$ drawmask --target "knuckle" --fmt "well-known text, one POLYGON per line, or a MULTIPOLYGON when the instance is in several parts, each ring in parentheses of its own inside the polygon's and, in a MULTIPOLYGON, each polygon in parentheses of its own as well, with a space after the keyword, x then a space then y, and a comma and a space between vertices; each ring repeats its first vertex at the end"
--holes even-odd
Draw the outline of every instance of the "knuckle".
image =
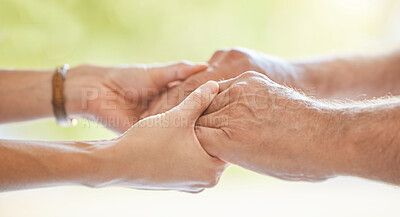
POLYGON ((233 85, 229 90, 229 96, 234 96, 241 92, 242 86, 243 85, 237 84, 233 85))
POLYGON ((251 89, 260 84, 265 84, 265 82, 270 83, 272 82, 273 83, 268 77, 260 73, 253 71, 248 71, 243 73, 238 77, 239 83, 244 83, 247 85, 241 85, 247 89, 249 88, 251 89))
POLYGON ((261 75, 260 73, 253 71, 247 71, 243 73, 239 76, 241 79, 247 79, 253 77, 260 77, 261 75))

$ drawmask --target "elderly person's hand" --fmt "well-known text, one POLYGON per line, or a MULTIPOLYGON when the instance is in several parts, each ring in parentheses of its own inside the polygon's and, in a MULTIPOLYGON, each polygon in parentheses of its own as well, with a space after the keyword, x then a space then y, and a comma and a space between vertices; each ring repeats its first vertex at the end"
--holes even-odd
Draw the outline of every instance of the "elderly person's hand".
POLYGON ((257 172, 289 180, 296 180, 319 181, 335 175, 338 168, 345 156, 336 155, 340 149, 336 143, 335 137, 330 137, 341 128, 328 127, 335 122, 333 115, 329 109, 289 88, 279 85, 260 73, 252 72, 247 72, 231 80, 220 82, 220 93, 197 123, 196 132, 200 142, 208 153, 223 160, 257 172))
POLYGON ((207 70, 190 77, 178 86, 170 89, 159 97, 151 102, 148 111, 145 116, 149 114, 157 114, 161 112, 164 112, 175 106, 194 90, 205 82, 211 80, 218 81, 233 78, 247 71, 256 71, 267 75, 276 82, 291 84, 295 75, 295 67, 289 62, 279 58, 262 54, 255 51, 241 48, 230 50, 220 50, 216 52, 208 62, 210 66, 207 70))

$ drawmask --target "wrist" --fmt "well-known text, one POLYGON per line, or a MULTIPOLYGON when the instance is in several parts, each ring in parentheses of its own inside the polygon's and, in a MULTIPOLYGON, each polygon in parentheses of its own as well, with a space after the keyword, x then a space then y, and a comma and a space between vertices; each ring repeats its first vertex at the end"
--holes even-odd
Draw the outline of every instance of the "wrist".
POLYGON ((350 138, 345 135, 348 135, 349 125, 349 116, 344 109, 340 108, 335 108, 328 105, 323 112, 325 117, 324 123, 322 127, 322 130, 324 137, 321 141, 321 144, 325 144, 326 151, 328 163, 330 169, 335 176, 340 175, 346 175, 354 162, 355 156, 354 148, 351 144, 350 138))
POLYGON ((370 116, 363 111, 356 107, 343 107, 335 110, 335 125, 330 127, 336 129, 332 137, 334 142, 333 146, 335 149, 334 156, 337 160, 335 162, 335 170, 338 175, 347 176, 351 176, 366 177, 365 173, 367 168, 366 166, 371 159, 367 159, 363 154, 363 149, 367 148, 367 141, 369 136, 367 134, 373 135, 375 133, 369 129, 365 133, 366 127, 369 128, 371 121, 366 117, 370 116))
POLYGON ((109 164, 108 155, 103 152, 108 145, 108 141, 66 141, 64 142, 34 142, 35 148, 31 150, 34 153, 40 153, 40 160, 38 157, 37 162, 40 162, 40 168, 43 168, 44 173, 48 180, 48 183, 61 184, 73 184, 82 185, 90 187, 100 187, 109 182, 108 173, 109 164))
MULTIPOLYGON (((296 142, 306 149, 311 151, 308 157, 313 164, 317 172, 326 177, 334 177, 340 175, 342 172, 343 166, 342 162, 347 159, 351 159, 350 155, 351 153, 343 143, 341 136, 343 132, 342 127, 342 114, 336 109, 330 106, 310 98, 308 98, 301 104, 306 105, 301 115, 307 119, 298 121, 297 125, 301 124, 306 131, 298 135, 300 135, 296 142)), ((296 110, 295 113, 300 112, 296 110)))
POLYGON ((141 151, 141 148, 135 144, 144 143, 148 140, 143 139, 139 139, 144 136, 138 137, 132 128, 131 130, 117 138, 111 140, 95 142, 93 143, 98 147, 102 147, 97 149, 93 153, 93 159, 96 165, 101 165, 94 169, 97 170, 93 176, 97 178, 91 182, 91 187, 104 187, 121 186, 138 187, 143 186, 145 181, 150 180, 150 176, 154 175, 153 170, 149 170, 149 161, 147 161, 153 157, 147 155, 146 152, 141 151))
POLYGON ((85 162, 78 166, 79 167, 84 168, 83 173, 79 175, 86 178, 77 181, 82 185, 95 188, 108 186, 113 185, 118 178, 115 174, 119 168, 115 166, 116 160, 112 156, 112 151, 110 147, 114 147, 116 142, 115 140, 106 140, 102 141, 92 141, 84 142, 88 150, 85 158, 85 162))
POLYGON ((84 116, 89 113, 94 113, 89 110, 95 106, 88 105, 92 101, 94 101, 100 97, 101 86, 104 82, 106 70, 105 68, 88 65, 82 65, 70 69, 67 74, 65 81, 65 93, 66 101, 65 105, 68 116, 75 117, 80 117, 84 116))

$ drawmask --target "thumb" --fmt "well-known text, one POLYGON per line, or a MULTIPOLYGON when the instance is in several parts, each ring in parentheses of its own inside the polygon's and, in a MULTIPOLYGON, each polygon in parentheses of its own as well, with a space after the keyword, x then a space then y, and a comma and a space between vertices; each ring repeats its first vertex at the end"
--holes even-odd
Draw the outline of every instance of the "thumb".
POLYGON ((194 125, 202 113, 206 110, 213 100, 219 91, 219 86, 217 82, 213 81, 209 81, 195 90, 183 101, 176 107, 173 110, 179 111, 179 115, 188 118, 191 125, 194 125))
POLYGON ((184 80, 193 75, 197 73, 205 70, 208 68, 208 64, 204 63, 200 64, 194 64, 190 62, 186 61, 184 62, 169 65, 162 67, 157 67, 153 69, 155 70, 150 70, 150 75, 155 83, 156 83, 158 87, 163 88, 163 87, 167 87, 168 84, 175 81, 180 81, 184 80))
POLYGON ((216 157, 222 160, 225 160, 223 155, 226 151, 225 149, 224 151, 225 144, 229 144, 229 139, 225 133, 220 129, 203 127, 201 126, 195 126, 195 132, 198 139, 201 145, 206 152, 211 156, 216 157))

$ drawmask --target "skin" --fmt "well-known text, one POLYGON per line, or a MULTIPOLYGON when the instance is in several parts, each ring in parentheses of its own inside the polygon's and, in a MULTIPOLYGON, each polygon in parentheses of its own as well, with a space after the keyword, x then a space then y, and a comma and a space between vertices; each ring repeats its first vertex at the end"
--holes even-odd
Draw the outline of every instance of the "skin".
POLYGON ((167 111, 178 104, 189 94, 195 89, 208 80, 218 81, 233 78, 248 70, 252 70, 260 72, 267 71, 281 82, 284 81, 280 78, 285 78, 288 80, 292 80, 294 75, 294 67, 288 64, 285 60, 275 57, 271 57, 254 51, 241 48, 242 49, 226 50, 220 50, 214 53, 210 60, 208 62, 209 66, 208 69, 193 76, 184 81, 180 85, 170 89, 162 94, 161 96, 151 102, 147 111, 144 116, 150 114, 156 114, 167 111))
POLYGON ((247 72, 235 78, 220 83, 220 93, 197 123, 196 134, 205 150, 211 155, 231 163, 262 174, 274 176, 283 179, 297 181, 319 181, 340 175, 361 177, 385 182, 400 185, 400 139, 398 133, 400 129, 400 100, 396 98, 374 101, 367 101, 361 104, 329 104, 305 96, 290 88, 277 84, 264 75, 256 72, 247 72))
POLYGON ((199 126, 219 129, 204 135, 197 128, 197 133, 202 144, 210 154, 230 162, 258 172, 290 180, 300 180, 317 181, 340 175, 356 176, 398 184, 398 159, 399 153, 396 135, 398 131, 396 123, 398 110, 396 98, 375 101, 343 102, 336 106, 337 102, 327 99, 336 99, 368 100, 389 95, 400 95, 400 51, 396 51, 373 55, 364 55, 341 57, 314 58, 310 60, 290 61, 241 48, 217 51, 209 61, 210 67, 204 72, 199 73, 187 80, 177 87, 169 90, 150 104, 149 113, 154 114, 167 109, 176 104, 205 79, 210 78, 218 81, 233 78, 248 70, 252 70, 269 77, 260 80, 271 80, 267 86, 261 86, 256 82, 251 85, 246 81, 232 88, 233 95, 226 96, 223 92, 219 95, 207 111, 207 115, 200 119, 199 126), (295 109, 268 110, 271 101, 279 107, 294 107, 295 109), (263 93, 273 87, 278 91, 277 96, 263 93), (294 89, 299 90, 312 98, 297 93, 294 89), (323 140, 318 142, 319 146, 314 144, 316 139, 323 140), (323 103, 314 99, 324 98, 323 103), (264 142, 268 148, 262 149, 264 142), (372 122, 377 127, 370 127, 372 122), (219 107, 221 111, 214 111, 219 107), (235 91, 241 93, 235 95, 235 91), (254 109, 260 107, 265 109, 254 109))
MULTIPOLYGON (((359 55, 339 57, 333 57, 317 58, 310 60, 303 60, 290 63, 295 68, 297 80, 288 84, 318 98, 343 99, 362 100, 385 96, 389 94, 394 95, 400 95, 400 50, 372 55, 359 55)), ((265 75, 270 76, 266 72, 265 75)))
POLYGON ((102 141, 56 142, 34 141, 0 140, 0 191, 7 191, 20 189, 73 184, 95 187, 112 186, 119 186, 138 189, 169 190, 175 190, 195 193, 216 185, 226 165, 223 161, 208 155, 201 146, 194 132, 194 126, 201 113, 206 109, 218 92, 218 84, 214 82, 208 82, 193 92, 179 105, 168 112, 146 118, 138 122, 122 135, 112 140, 102 141))
MULTIPOLYGON (((151 99, 166 89, 171 82, 180 82, 194 74, 207 69, 207 64, 194 65, 188 61, 169 65, 150 66, 146 65, 111 67, 103 67, 91 65, 82 65, 69 70, 66 77, 64 94, 66 98, 65 106, 68 116, 89 119, 100 123, 119 134, 123 133, 138 121, 151 99)), ((30 120, 35 119, 53 117, 53 112, 51 103, 52 95, 52 86, 51 82, 53 71, 7 70, 0 70, 0 97, 3 101, 0 105, 0 123, 30 120)))
POLYGON ((147 112, 144 114, 157 114, 168 110, 178 104, 192 91, 205 82, 209 80, 221 81, 233 78, 247 71, 255 71, 265 75, 275 82, 287 86, 300 90, 308 95, 319 98, 359 100, 385 96, 389 93, 393 95, 400 95, 400 78, 399 74, 400 64, 400 51, 395 51, 381 54, 371 55, 340 57, 334 57, 314 58, 309 60, 289 61, 281 58, 260 53, 252 50, 240 48, 229 50, 220 50, 214 53, 211 59, 208 61, 209 67, 206 71, 200 72, 181 83, 180 85, 170 89, 151 102, 147 112))
MULTIPOLYGON (((396 135, 398 131, 398 101, 394 98, 375 102, 367 101, 360 104, 334 104, 319 101, 301 94, 286 86, 292 87, 319 98, 359 98, 360 94, 365 98, 384 96, 388 93, 399 94, 400 54, 396 52, 373 56, 365 56, 317 59, 310 61, 289 61, 244 49, 218 50, 209 61, 210 67, 182 82, 174 82, 168 79, 161 79, 161 86, 155 85, 154 78, 149 82, 156 91, 136 91, 148 87, 145 82, 136 83, 141 88, 131 92, 133 97, 126 93, 137 80, 118 75, 131 75, 132 69, 115 69, 97 68, 93 71, 106 71, 99 75, 87 70, 87 80, 73 78, 72 74, 66 83, 67 103, 67 112, 71 114, 96 120, 121 133, 139 118, 168 111, 180 103, 192 92, 207 80, 222 80, 235 78, 221 83, 221 91, 203 117, 197 122, 196 134, 207 152, 224 160, 258 172, 290 180, 300 180, 317 181, 340 175, 356 176, 398 184, 399 180, 399 153, 396 135), (100 118, 106 117, 127 120, 127 124, 113 124, 100 118), (157 95, 164 86, 173 86, 158 97, 151 97, 157 95), (141 105, 127 108, 125 100, 137 103, 141 105), (248 70, 256 70, 257 72, 246 73, 239 77, 234 78, 248 70), (85 102, 80 105, 71 102, 85 102), (377 127, 370 127, 373 122, 377 127), (128 121, 131 116, 135 119, 128 121)), ((58 184, 62 182, 78 183, 91 186, 100 186, 114 184, 136 188, 169 189, 196 192, 204 189, 198 183, 179 179, 173 181, 165 181, 166 177, 178 177, 174 174, 160 173, 163 181, 144 172, 132 170, 144 177, 153 177, 137 181, 134 176, 112 175, 116 168, 103 166, 110 169, 98 176, 87 170, 75 176, 64 170, 71 163, 67 160, 59 165, 61 173, 50 172, 45 169, 39 170, 32 169, 32 178, 38 173, 38 180, 16 182, 19 186, 58 184), (42 174, 57 174, 49 177, 42 174)), ((6 113, 2 120, 10 121, 19 120, 21 112, 28 117, 21 118, 28 119, 49 116, 49 98, 43 90, 49 91, 48 85, 49 77, 43 74, 39 80, 26 79, 29 89, 18 83, 24 76, 0 84, 15 83, 18 88, 10 94, 4 90, 0 92, 11 103, 18 103, 14 111, 0 107, 0 111, 6 113), (43 93, 21 102, 15 99, 29 93, 43 93), (32 106, 32 112, 20 111, 27 105, 32 106)), ((113 141, 107 141, 99 145, 90 146, 83 145, 83 149, 96 150, 100 147, 124 147, 112 145, 113 141)), ((60 143, 63 150, 81 146, 82 143, 66 144, 60 143)), ((80 155, 74 155, 79 165, 101 165, 80 160, 80 155)), ((225 165, 218 160, 214 172, 219 175, 225 165)), ((132 139, 125 139, 131 141, 143 135, 153 136, 156 132, 150 133, 143 131, 132 139)), ((4 147, 10 148, 9 143, 18 146, 19 141, 2 141, 4 147)), ((218 176, 213 176, 206 186, 215 185, 218 176)), ((157 165, 168 171, 167 163, 170 159, 157 165)), ((5 179, 5 188, 12 189, 16 188, 5 179)), ((143 73, 133 78, 141 78, 153 73, 143 73)), ((111 148, 106 153, 118 153, 117 148, 111 148)), ((33 145, 22 143, 21 150, 33 145)), ((120 154, 130 153, 125 148, 121 148, 120 154)), ((205 65, 190 72, 204 70, 205 65)), ((175 75, 180 75, 182 71, 173 70, 175 75)), ((106 157, 118 162, 118 157, 106 157)), ((165 122, 161 116, 156 122, 165 122)), ((148 144, 142 149, 154 147, 148 144)), ((150 121, 149 126, 154 127, 154 122, 150 121)), ((188 138, 196 137, 190 132, 188 138)), ((203 102, 198 96, 195 101, 203 102)), ((54 146, 44 143, 44 147, 54 146)), ((127 166, 126 162, 119 167, 127 166)), ((178 132, 170 132, 172 136, 178 132)), ((159 150, 151 150, 159 154, 159 150)))

